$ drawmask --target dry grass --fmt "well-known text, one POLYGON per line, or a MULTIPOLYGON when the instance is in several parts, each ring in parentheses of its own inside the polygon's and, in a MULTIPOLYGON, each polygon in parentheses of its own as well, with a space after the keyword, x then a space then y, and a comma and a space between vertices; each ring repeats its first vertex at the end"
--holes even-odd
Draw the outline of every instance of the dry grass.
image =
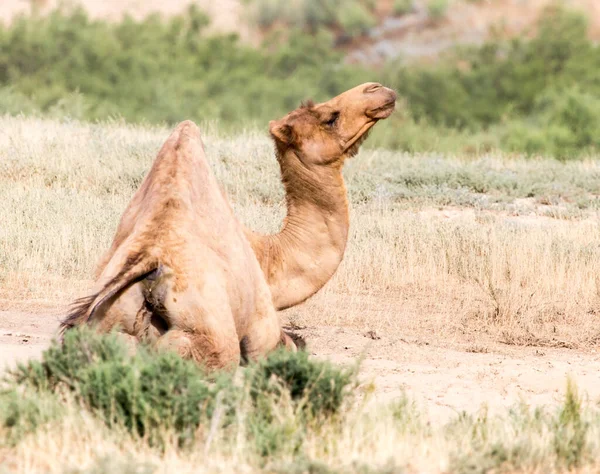
MULTIPOLYGON (((411 156, 367 149, 347 164, 346 173, 352 206, 352 230, 346 258, 332 282, 305 306, 289 310, 286 316, 298 325, 343 325, 378 334, 430 333, 437 342, 472 334, 466 350, 477 354, 489 351, 481 336, 518 345, 590 346, 598 344, 600 228, 596 213, 600 162, 559 163, 490 156, 473 161, 429 156, 411 156)), ((307 434, 300 457, 291 453, 274 458, 258 458, 244 422, 213 433, 208 449, 203 435, 192 449, 180 450, 174 442, 160 451, 118 429, 110 429, 73 401, 63 407, 66 412, 18 441, 14 446, 2 445, 7 433, 0 427, 0 472, 140 473, 155 472, 391 473, 396 472, 598 472, 600 414, 596 405, 587 402, 564 422, 569 403, 541 410, 518 406, 491 414, 484 408, 474 415, 461 414, 446 424, 431 424, 426 411, 403 398, 388 406, 352 405, 342 423, 331 423, 307 434)), ((169 131, 159 127, 131 127, 119 123, 99 125, 0 117, 0 267, 0 310, 24 306, 57 306, 85 291, 95 262, 109 244, 119 217, 169 131)), ((284 213, 283 196, 269 139, 252 131, 228 138, 211 125, 204 126, 208 156, 240 219, 263 233, 277 230, 284 213)), ((293 413, 282 407, 279 422, 296 424, 293 413)))
MULTIPOLYGON (((427 329, 441 336, 489 333, 494 339, 512 344, 582 346, 597 344, 600 301, 600 226, 596 212, 600 182, 600 160, 565 164, 549 161, 489 156, 473 161, 431 156, 411 156, 367 149, 345 166, 352 204, 351 235, 345 260, 333 280, 304 307, 290 310, 287 316, 298 324, 344 324, 367 330, 411 332, 427 329)), ((0 246, 0 309, 37 305, 56 306, 86 290, 95 263, 109 244, 119 217, 169 131, 162 128, 127 126, 119 123, 99 125, 5 117, 0 119, 0 246)), ((262 134, 248 131, 237 136, 221 136, 211 124, 204 126, 207 151, 213 169, 226 190, 240 219, 261 232, 277 231, 284 214, 283 197, 270 141, 262 134)))
MULTIPOLYGON (((575 399, 573 408, 567 395, 564 404, 552 409, 530 409, 523 404, 497 415, 490 415, 485 408, 473 415, 461 414, 445 425, 430 425, 422 410, 404 397, 387 406, 371 410, 356 405, 341 424, 332 420, 317 430, 309 430, 304 441, 301 455, 292 453, 264 458, 258 457, 249 440, 248 426, 242 422, 228 428, 215 430, 209 443, 204 435, 190 449, 179 449, 175 441, 167 444, 164 450, 149 447, 145 440, 132 437, 119 428, 109 429, 95 417, 72 402, 66 404, 66 413, 22 438, 14 447, 0 447, 0 461, 5 472, 36 473, 151 473, 155 472, 238 473, 266 472, 283 474, 304 473, 361 473, 378 474, 402 472, 415 473, 443 473, 512 472, 535 473, 561 472, 580 473, 597 472, 600 447, 600 414, 597 407, 575 399)), ((279 423, 297 423, 293 411, 282 409, 279 423)), ((0 440, 6 434, 0 427, 0 440)))

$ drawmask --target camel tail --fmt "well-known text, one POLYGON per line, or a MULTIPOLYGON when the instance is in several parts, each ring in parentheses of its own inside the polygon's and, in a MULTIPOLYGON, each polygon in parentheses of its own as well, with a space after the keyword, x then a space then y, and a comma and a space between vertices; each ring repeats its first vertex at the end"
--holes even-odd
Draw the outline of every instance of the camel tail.
POLYGON ((59 331, 61 338, 66 331, 80 325, 90 322, 101 306, 123 290, 135 283, 149 277, 158 270, 159 266, 157 262, 154 262, 142 255, 136 255, 128 258, 120 272, 113 278, 97 293, 77 299, 76 301, 72 303, 70 311, 61 323, 59 331))

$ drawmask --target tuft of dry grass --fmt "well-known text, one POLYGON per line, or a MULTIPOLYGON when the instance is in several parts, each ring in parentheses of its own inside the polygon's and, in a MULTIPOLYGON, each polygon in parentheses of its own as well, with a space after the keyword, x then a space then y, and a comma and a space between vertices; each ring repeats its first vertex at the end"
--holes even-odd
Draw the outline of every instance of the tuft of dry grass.
MULTIPOLYGON (((566 472, 574 473, 597 472, 600 449, 600 415, 598 407, 580 400, 575 387, 570 385, 562 403, 556 407, 532 409, 523 404, 497 414, 490 413, 485 407, 474 414, 461 413, 445 424, 431 424, 422 410, 406 397, 401 397, 389 405, 370 408, 360 405, 354 406, 340 422, 332 420, 316 429, 308 429, 300 453, 284 452, 274 456, 258 457, 248 432, 249 427, 240 412, 240 423, 216 429, 209 445, 203 435, 188 449, 179 448, 174 438, 162 448, 151 448, 146 440, 133 437, 118 427, 108 429, 98 418, 72 401, 67 401, 64 406, 65 414, 38 428, 10 447, 0 445, 0 463, 7 472, 34 473, 85 473, 108 472, 115 473, 194 472, 198 473, 259 472, 280 473, 319 472, 327 473, 454 472, 525 472, 529 473, 566 472)), ((281 409, 279 423, 298 423, 292 410, 281 409)), ((0 440, 6 436, 5 430, 0 427, 0 440)))
MULTIPOLYGON (((443 337, 472 333, 485 335, 510 344, 545 345, 569 347, 597 345, 600 299, 600 223, 596 212, 600 190, 600 159, 563 164, 549 160, 531 160, 491 155, 469 160, 452 157, 410 155, 368 149, 347 163, 345 171, 352 206, 351 233, 345 258, 333 280, 305 306, 287 311, 287 318, 300 325, 333 324, 387 332, 433 331, 443 337)), ((85 291, 95 263, 110 243, 120 215, 148 169, 169 130, 161 127, 133 126, 121 123, 85 124, 80 122, 0 117, 0 291, 0 308, 9 309, 25 304, 55 306, 85 291)), ((284 198, 270 140, 264 134, 249 130, 237 135, 222 135, 213 123, 202 126, 210 165, 223 185, 240 220, 260 232, 277 232, 285 213, 284 198)))

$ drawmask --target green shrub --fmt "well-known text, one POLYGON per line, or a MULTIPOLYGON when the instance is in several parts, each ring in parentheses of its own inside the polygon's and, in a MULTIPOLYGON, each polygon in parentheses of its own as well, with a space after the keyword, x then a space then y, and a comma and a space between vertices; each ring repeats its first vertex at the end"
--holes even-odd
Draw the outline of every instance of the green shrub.
POLYGON ((199 121, 219 119, 227 124, 239 124, 258 119, 265 122, 288 112, 309 96, 316 100, 324 99, 356 84, 365 73, 349 66, 339 66, 341 56, 332 49, 333 38, 323 32, 312 37, 291 32, 284 42, 272 40, 263 50, 243 45, 232 35, 204 36, 207 17, 192 7, 185 15, 168 19, 152 16, 140 22, 127 18, 118 24, 89 19, 82 10, 60 10, 43 17, 18 18, 8 26, 0 25, 0 90, 11 87, 7 101, 0 95, 0 112, 28 112, 33 109, 54 115, 64 114, 93 120, 120 115, 129 121, 176 122, 187 118, 199 121))
POLYGON ((545 11, 540 20, 537 35, 531 40, 516 39, 505 41, 493 38, 482 46, 457 50, 447 58, 434 65, 418 67, 399 65, 386 70, 389 77, 386 82, 395 86, 407 99, 409 106, 416 119, 425 118, 433 123, 454 127, 474 128, 497 123, 511 116, 522 116, 531 114, 539 97, 549 89, 580 84, 584 91, 597 95, 600 91, 600 86, 595 78, 595 72, 600 64, 600 49, 588 40, 584 16, 561 8, 550 8, 545 11))
POLYGON ((283 350, 279 350, 257 364, 254 370, 250 372, 250 383, 252 398, 256 400, 265 395, 281 396, 284 392, 289 393, 291 400, 297 403, 310 418, 333 415, 340 412, 343 405, 348 399, 356 385, 357 367, 339 369, 328 362, 311 360, 306 350, 295 353, 283 350))
MULTIPOLYGON (((492 37, 485 45, 454 49, 434 64, 408 64, 398 60, 378 69, 345 64, 341 52, 335 50, 336 35, 360 35, 374 23, 372 1, 304 0, 290 3, 279 0, 252 0, 250 8, 263 8, 266 23, 280 19, 284 24, 297 26, 271 32, 260 49, 241 44, 234 35, 206 36, 207 17, 194 7, 183 15, 167 19, 151 16, 140 22, 129 18, 117 23, 92 20, 81 10, 59 10, 49 15, 17 18, 9 25, 0 24, 0 113, 26 113, 92 120, 120 117, 132 122, 173 123, 187 118, 198 121, 218 120, 224 128, 245 126, 249 123, 260 123, 263 128, 269 120, 285 115, 305 99, 324 100, 365 81, 378 81, 395 88, 403 99, 405 123, 395 117, 378 126, 366 146, 386 146, 413 152, 479 153, 493 148, 572 159, 593 153, 598 149, 597 115, 600 86, 596 73, 600 68, 600 47, 588 40, 586 19, 579 13, 554 4, 544 11, 533 39, 518 38, 508 41, 492 37)), ((447 6, 447 0, 430 0, 433 10, 447 6)))
POLYGON ((586 453, 588 424, 582 420, 582 408, 577 389, 570 378, 567 382, 567 388, 563 405, 554 423, 554 447, 558 461, 570 470, 579 466, 582 462, 586 453))
POLYGON ((252 0, 247 2, 250 14, 261 28, 268 28, 278 24, 303 29, 313 34, 322 28, 340 27, 345 35, 354 36, 362 34, 375 24, 375 19, 371 13, 376 5, 374 1, 356 0, 346 0, 342 2, 335 0, 298 0, 291 2, 284 0, 252 0))
POLYGON ((5 438, 0 440, 0 448, 4 445, 12 446, 25 436, 35 431, 40 427, 57 418, 61 415, 63 411, 58 399, 54 397, 52 393, 37 393, 25 392, 17 388, 10 388, 0 394, 0 429, 5 433, 5 438))
POLYGON ((252 367, 246 376, 253 408, 247 420, 247 424, 257 453, 264 457, 271 457, 278 454, 298 455, 309 429, 318 430, 324 420, 331 421, 333 417, 340 417, 343 406, 352 400, 352 389, 356 387, 356 368, 340 369, 327 362, 311 360, 305 350, 294 353, 280 349, 252 367))
POLYGON ((430 17, 434 20, 439 20, 446 16, 449 4, 449 0, 428 0, 427 5, 427 10, 430 17))
POLYGON ((358 2, 349 2, 341 6, 338 15, 338 21, 342 29, 347 35, 352 37, 359 36, 365 33, 376 24, 375 18, 365 6, 358 2))
POLYGON ((255 15, 256 21, 259 26, 263 28, 267 28, 274 24, 281 15, 281 2, 278 0, 260 0, 255 2, 255 15))
POLYGON ((506 132, 505 139, 506 146, 509 150, 551 156, 564 160, 576 158, 583 154, 590 154, 600 149, 600 98, 592 94, 581 91, 577 86, 567 89, 556 89, 547 91, 538 98, 534 107, 534 118, 527 122, 519 121, 512 123, 506 132))
MULTIPOLYGON (((13 387, 1 398, 0 425, 10 430, 10 440, 16 440, 60 413, 58 402, 52 393, 65 393, 100 417, 109 426, 123 426, 135 436, 144 437, 152 444, 161 445, 167 436, 175 434, 180 445, 190 445, 201 428, 210 424, 216 409, 220 407, 220 426, 228 426, 239 418, 246 392, 243 385, 234 382, 233 373, 206 374, 196 363, 184 360, 175 353, 165 352, 155 353, 142 346, 132 355, 125 343, 114 334, 100 335, 86 328, 66 332, 63 344, 53 343, 40 360, 22 364, 8 374, 9 387, 19 385, 19 395, 13 387)), ((279 351, 245 369, 250 396, 250 409, 244 416, 248 421, 248 431, 260 456, 267 456, 285 449, 292 453, 300 449, 310 423, 314 420, 339 414, 344 402, 349 401, 350 389, 356 385, 356 369, 339 369, 326 362, 309 360, 306 352, 279 351)))
POLYGON ((11 373, 12 382, 34 388, 43 393, 65 390, 72 392, 75 398, 99 416, 110 426, 117 424, 124 426, 135 435, 148 437, 151 443, 160 442, 167 431, 175 431, 180 442, 184 444, 192 440, 198 427, 212 416, 218 399, 229 408, 230 414, 238 394, 229 375, 223 374, 213 380, 206 375, 196 363, 184 360, 174 353, 166 352, 155 354, 143 348, 139 348, 135 355, 129 355, 127 346, 114 335, 103 336, 86 329, 66 332, 63 345, 55 343, 45 352, 41 361, 32 361, 19 367, 11 373))
POLYGON ((395 0, 394 3, 393 10, 396 15, 403 15, 409 13, 414 10, 413 0, 395 0))

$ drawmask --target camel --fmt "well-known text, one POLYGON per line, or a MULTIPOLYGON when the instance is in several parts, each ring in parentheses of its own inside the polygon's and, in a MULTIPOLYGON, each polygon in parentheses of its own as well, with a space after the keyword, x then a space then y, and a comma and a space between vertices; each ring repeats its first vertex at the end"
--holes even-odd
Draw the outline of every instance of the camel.
POLYGON ((208 165, 198 127, 190 120, 179 124, 160 150, 150 170, 122 216, 111 247, 98 266, 92 295, 77 300, 61 325, 61 333, 80 324, 92 324, 100 333, 117 329, 135 340, 149 342, 159 349, 173 350, 211 369, 234 367, 242 361, 255 360, 281 345, 296 351, 295 343, 281 328, 277 310, 298 304, 319 290, 334 273, 343 256, 348 232, 348 205, 341 170, 345 158, 354 155, 374 124, 390 115, 395 107, 396 93, 378 84, 368 83, 351 89, 323 104, 306 104, 270 125, 287 197, 288 213, 280 234, 262 236, 250 231, 239 223, 208 165))

